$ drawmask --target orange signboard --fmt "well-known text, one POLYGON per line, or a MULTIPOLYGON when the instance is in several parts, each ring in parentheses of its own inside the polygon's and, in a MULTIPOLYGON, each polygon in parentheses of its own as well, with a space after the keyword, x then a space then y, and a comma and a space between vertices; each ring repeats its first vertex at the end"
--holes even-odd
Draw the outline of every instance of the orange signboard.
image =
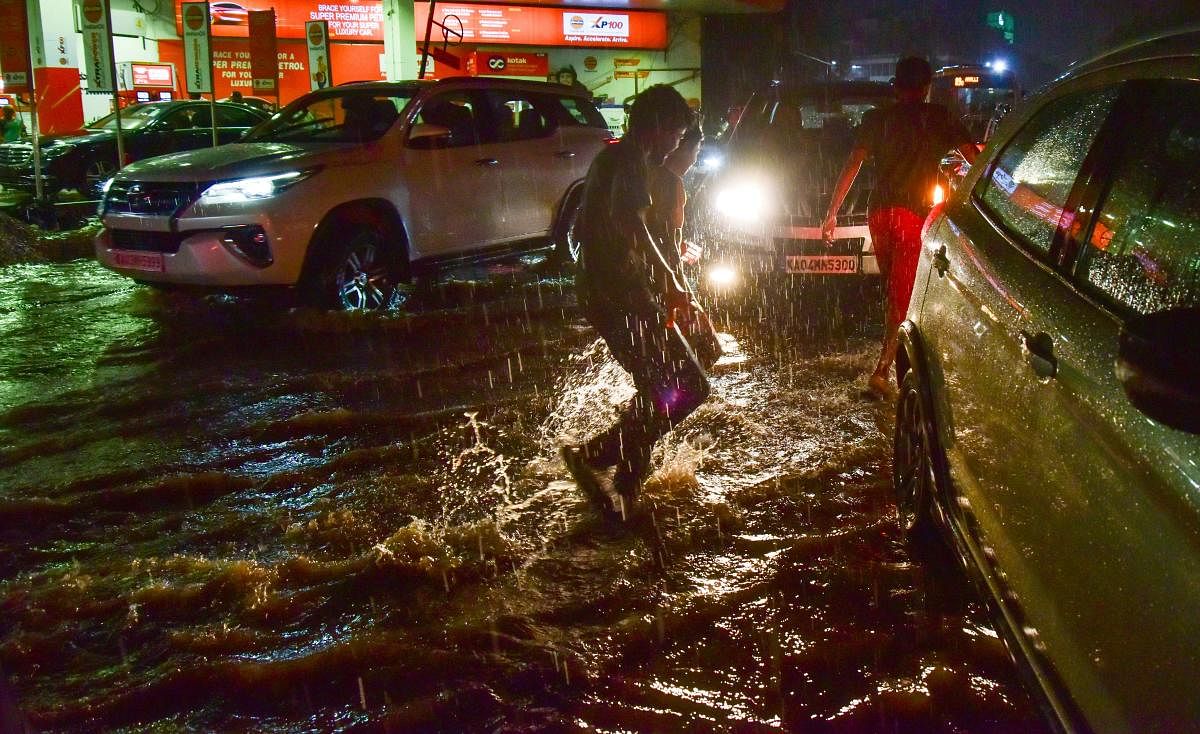
POLYGON ((475 51, 468 63, 468 73, 472 75, 489 76, 508 76, 545 78, 549 73, 549 62, 548 55, 544 53, 531 53, 488 51, 475 51))
MULTIPOLYGON (((211 32, 213 37, 248 37, 248 13, 272 9, 276 11, 276 33, 279 38, 306 39, 305 23, 312 20, 328 20, 329 38, 336 41, 383 41, 383 12, 381 0, 331 0, 327 3, 310 0, 212 0, 210 7, 212 21, 211 32)), ((181 0, 176 1, 176 26, 181 29, 181 0)))
MULTIPOLYGON (((235 90, 246 96, 253 96, 249 46, 246 39, 214 39, 212 47, 214 90, 218 98, 228 97, 235 90)), ((338 80, 355 81, 378 80, 384 78, 380 61, 383 50, 382 44, 331 44, 329 62, 337 69, 338 80)), ((280 95, 284 104, 311 90, 311 81, 305 40, 279 40, 277 51, 280 95)), ((163 40, 159 42, 160 61, 182 65, 184 52, 182 41, 163 40)))
MULTIPOLYGON (((605 47, 661 49, 667 46, 667 26, 665 13, 655 11, 601 10, 461 3, 438 3, 435 7, 435 20, 454 30, 461 30, 463 43, 509 45, 605 47)), ((424 30, 428 17, 428 5, 418 2, 415 7, 416 27, 424 30)), ((442 42, 436 25, 430 42, 442 42)))
POLYGON ((276 18, 273 10, 251 11, 248 18, 250 38, 249 48, 252 84, 254 94, 277 95, 279 90, 278 83, 278 65, 276 45, 275 22, 276 18))
POLYGON ((0 25, 0 77, 3 81, 3 88, 10 93, 28 92, 32 81, 30 74, 30 53, 26 7, 26 0, 0 0, 0 18, 5 19, 0 25))

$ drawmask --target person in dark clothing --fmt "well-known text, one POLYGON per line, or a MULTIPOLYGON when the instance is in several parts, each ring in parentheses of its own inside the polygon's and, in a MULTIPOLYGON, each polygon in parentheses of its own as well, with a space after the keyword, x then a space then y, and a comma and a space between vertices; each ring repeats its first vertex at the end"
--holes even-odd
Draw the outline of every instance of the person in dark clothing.
POLYGON ((561 456, 575 480, 609 518, 626 517, 650 468, 650 455, 655 442, 699 406, 709 395, 709 384, 693 350, 674 323, 674 313, 688 307, 691 297, 648 229, 646 215, 653 202, 649 186, 650 167, 659 165, 678 145, 693 116, 677 90, 658 84, 641 93, 630 108, 629 132, 619 143, 605 147, 591 164, 584 186, 583 202, 576 229, 580 252, 575 285, 582 312, 606 342, 613 356, 631 375, 638 391, 613 426, 580 446, 563 446, 561 456))
POLYGON ((832 243, 837 214, 864 160, 873 159, 877 179, 868 207, 868 221, 874 251, 885 285, 884 336, 880 357, 867 385, 871 393, 884 398, 895 394, 887 377, 897 351, 897 330, 906 313, 915 279, 920 249, 920 230, 932 205, 940 164, 945 154, 956 149, 971 164, 978 153, 969 132, 945 107, 927 102, 932 80, 932 68, 923 58, 907 57, 897 63, 894 85, 897 103, 865 113, 856 140, 836 184, 821 231, 827 243, 832 243))
MULTIPOLYGON (((683 235, 687 197, 683 178, 696 162, 704 136, 697 118, 681 140, 679 146, 666 157, 662 164, 649 168, 649 188, 653 202, 646 214, 648 229, 659 245, 661 253, 675 272, 677 281, 691 291, 683 270, 683 264, 696 264, 702 251, 695 243, 684 240, 683 235)), ((695 352, 702 367, 709 370, 723 353, 714 328, 707 314, 692 292, 689 309, 675 314, 681 332, 695 352)))

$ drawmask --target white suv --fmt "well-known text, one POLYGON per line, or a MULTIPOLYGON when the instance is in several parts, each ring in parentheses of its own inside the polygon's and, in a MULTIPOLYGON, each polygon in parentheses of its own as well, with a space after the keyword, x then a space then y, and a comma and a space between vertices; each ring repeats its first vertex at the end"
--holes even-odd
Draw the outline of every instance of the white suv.
POLYGON ((355 83, 318 91, 301 97, 235 144, 148 159, 128 166, 109 183, 100 208, 104 227, 94 245, 100 263, 141 282, 235 290, 247 287, 294 286, 313 304, 345 309, 378 309, 400 301, 413 275, 451 261, 503 255, 556 245, 562 247, 580 202, 582 180, 594 156, 611 137, 600 114, 587 98, 559 85, 508 80, 460 78, 435 82, 355 83))

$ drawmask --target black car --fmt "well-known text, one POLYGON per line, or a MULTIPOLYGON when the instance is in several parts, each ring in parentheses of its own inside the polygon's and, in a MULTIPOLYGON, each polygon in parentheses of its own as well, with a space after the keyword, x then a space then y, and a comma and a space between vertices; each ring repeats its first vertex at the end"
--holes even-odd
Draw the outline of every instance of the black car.
MULTIPOLYGON (((121 111, 125 162, 213 145, 212 106, 209 102, 188 100, 131 105, 121 111)), ((117 171, 116 117, 114 113, 90 123, 82 130, 70 134, 41 137, 44 191, 52 195, 61 190, 74 189, 89 197, 97 195, 99 186, 117 171)), ((30 191, 34 190, 33 146, 28 141, 0 144, 0 185, 30 191)), ((217 103, 216 108, 218 142, 222 144, 236 141, 249 129, 269 117, 267 113, 244 105, 217 103)))

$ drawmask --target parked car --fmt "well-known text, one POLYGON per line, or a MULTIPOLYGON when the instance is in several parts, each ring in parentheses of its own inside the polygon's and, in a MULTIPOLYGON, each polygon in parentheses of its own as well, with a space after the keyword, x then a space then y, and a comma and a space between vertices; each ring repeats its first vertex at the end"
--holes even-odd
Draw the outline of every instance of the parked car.
MULTIPOLYGON (((155 102, 132 105, 121 110, 121 127, 126 162, 154 156, 213 145, 212 108, 208 101, 183 101, 155 102)), ((116 113, 90 123, 78 132, 64 135, 43 136, 40 141, 45 191, 51 194, 64 189, 75 189, 87 196, 99 195, 98 187, 117 171, 116 113)), ((31 142, 0 144, 0 185, 31 191, 34 187, 33 146, 31 142)), ((216 104, 218 143, 228 143, 238 139, 253 126, 266 119, 268 114, 242 105, 216 104)))
POLYGON ((1080 66, 1009 114, 950 202, 930 215, 897 364, 900 392, 896 417, 894 473, 901 524, 912 534, 937 532, 946 537, 999 611, 1000 628, 1062 730, 1132 733, 1194 731, 1200 726, 1200 372, 1200 48, 1200 32, 1193 29, 1122 48, 1080 66))
POLYGON ((101 205, 104 228, 95 243, 99 262, 138 281, 226 289, 273 286, 297 287, 309 302, 342 309, 379 309, 403 300, 412 275, 449 262, 561 245, 579 204, 582 180, 592 159, 611 136, 590 99, 558 85, 498 79, 458 78, 435 82, 355 83, 313 92, 293 102, 237 144, 157 158, 129 166, 115 177, 101 205))
POLYGON ((694 222, 705 237, 709 277, 722 280, 753 274, 790 274, 816 278, 874 276, 880 273, 872 251, 867 219, 867 202, 875 180, 871 164, 865 164, 841 209, 833 248, 825 246, 819 231, 839 173, 853 145, 857 127, 867 111, 890 103, 895 98, 889 85, 869 81, 796 85, 776 83, 753 95, 720 147, 721 161, 701 161, 709 170, 703 189, 695 197, 694 222))

